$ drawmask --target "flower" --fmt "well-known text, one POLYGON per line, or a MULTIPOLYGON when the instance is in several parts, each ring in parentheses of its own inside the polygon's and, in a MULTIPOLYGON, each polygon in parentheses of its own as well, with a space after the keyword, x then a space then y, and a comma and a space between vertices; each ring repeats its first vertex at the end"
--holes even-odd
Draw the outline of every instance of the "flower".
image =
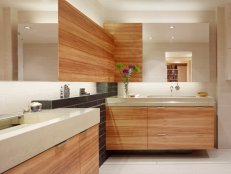
POLYGON ((129 69, 134 69, 134 66, 133 65, 129 65, 129 69))
POLYGON ((129 70, 128 69, 124 69, 123 72, 123 74, 127 74, 125 75, 129 74, 129 70))

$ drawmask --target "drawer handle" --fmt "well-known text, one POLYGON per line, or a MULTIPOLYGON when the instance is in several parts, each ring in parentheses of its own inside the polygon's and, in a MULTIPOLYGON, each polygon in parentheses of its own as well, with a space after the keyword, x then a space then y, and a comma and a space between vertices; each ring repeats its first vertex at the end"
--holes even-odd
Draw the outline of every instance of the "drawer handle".
POLYGON ((59 147, 59 148, 67 144, 67 140, 66 140, 62 142, 55 146, 58 147, 59 147))
POLYGON ((166 136, 168 134, 156 134, 159 136, 166 136))

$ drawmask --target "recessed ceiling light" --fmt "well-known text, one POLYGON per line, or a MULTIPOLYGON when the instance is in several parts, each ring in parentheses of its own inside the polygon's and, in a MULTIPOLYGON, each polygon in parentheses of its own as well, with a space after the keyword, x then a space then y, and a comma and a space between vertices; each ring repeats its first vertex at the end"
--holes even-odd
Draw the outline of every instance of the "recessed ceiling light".
POLYGON ((176 27, 172 25, 173 26, 169 26, 170 29, 174 29, 176 27))
POLYGON ((154 38, 151 36, 150 35, 149 40, 152 40, 154 38))
POLYGON ((29 26, 24 26, 25 29, 29 30, 33 29, 29 26))
POLYGON ((173 40, 176 38, 173 36, 170 38, 173 40))

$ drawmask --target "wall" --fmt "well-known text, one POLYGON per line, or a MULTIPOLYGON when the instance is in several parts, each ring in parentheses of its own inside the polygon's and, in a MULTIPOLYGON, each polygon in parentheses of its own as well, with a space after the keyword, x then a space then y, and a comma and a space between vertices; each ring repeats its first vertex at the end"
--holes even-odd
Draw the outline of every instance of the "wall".
POLYGON ((225 66, 226 68, 226 61, 225 56, 226 48, 225 41, 226 37, 225 33, 224 14, 224 8, 218 8, 217 12, 218 16, 218 20, 217 18, 218 24, 218 61, 217 59, 218 67, 218 79, 217 83, 218 103, 218 140, 219 138, 218 144, 219 148, 231 148, 231 119, 230 115, 231 111, 231 81, 227 81, 226 78, 226 71, 225 66))
POLYGON ((33 100, 46 100, 59 99, 60 97, 60 89, 61 85, 68 84, 70 84, 71 97, 78 96, 79 96, 79 89, 82 88, 86 88, 86 91, 91 93, 92 94, 96 93, 96 84, 94 83, 89 83, 81 82, 77 83, 63 82, 0 82, 0 115, 3 114, 8 114, 13 113, 22 112, 23 109, 27 108, 28 104, 33 100))
MULTIPOLYGON (((28 103, 32 100, 51 99, 55 99, 59 98, 60 87, 66 83, 64 82, 14 82, 4 81, 6 82, 0 81, 0 115, 3 114, 18 112, 21 112, 23 108, 27 107, 28 103)), ((19 12, 19 21, 27 23, 32 22, 30 23, 39 22, 45 22, 58 21, 58 17, 57 13, 50 12, 50 15, 44 15, 48 18, 46 19, 40 17, 41 12, 34 12, 36 13, 30 12, 19 12)), ((92 83, 76 82, 71 83, 67 82, 71 88, 71 96, 78 96, 79 92, 79 88, 86 88, 86 92, 95 93, 96 91, 96 83, 92 83)), ((94 14, 94 10, 87 8, 89 3, 85 1, 81 1, 82 7, 90 14, 94 14)), ((102 23, 103 19, 99 16, 98 18, 93 18, 92 16, 88 16, 98 24, 102 23)), ((95 8, 94 4, 90 5, 95 8)), ((1 10, 0 12, 0 18, 1 16, 1 10)), ((82 10, 81 7, 78 8, 82 10)), ((42 12, 44 14, 46 12, 42 12)))
POLYGON ((33 80, 40 81, 58 81, 58 45, 56 44, 34 44, 30 43, 28 44, 24 44, 23 49, 24 58, 23 62, 23 66, 24 80, 27 81, 33 80))
POLYGON ((111 35, 89 18, 77 9, 70 4, 64 0, 60 0, 59 3, 59 50, 59 80, 64 81, 72 81, 105 82, 114 82, 115 63, 113 54, 114 48, 114 40, 112 35, 111 35))
POLYGON ((146 82, 166 82, 167 80, 167 75, 165 53, 167 51, 174 51, 172 52, 179 51, 192 51, 192 81, 195 82, 209 82, 210 80, 210 70, 209 49, 209 44, 203 43, 150 43, 148 42, 143 44, 143 81, 146 82))
MULTIPOLYGON (((156 95, 158 96, 163 95, 169 95, 171 94, 170 90, 170 86, 175 86, 176 84, 176 82, 162 83, 148 82, 139 83, 135 83, 131 82, 133 83, 129 83, 129 93, 138 94, 141 96, 156 95)), ((177 91, 174 88, 173 95, 176 96, 193 96, 197 95, 197 92, 201 91, 205 91, 209 93, 210 96, 216 97, 216 85, 215 85, 212 83, 206 83, 190 82, 192 83, 186 82, 181 82, 179 83, 180 89, 181 90, 177 91)), ((124 94, 124 87, 123 83, 119 83, 118 88, 118 95, 123 96, 124 94)))

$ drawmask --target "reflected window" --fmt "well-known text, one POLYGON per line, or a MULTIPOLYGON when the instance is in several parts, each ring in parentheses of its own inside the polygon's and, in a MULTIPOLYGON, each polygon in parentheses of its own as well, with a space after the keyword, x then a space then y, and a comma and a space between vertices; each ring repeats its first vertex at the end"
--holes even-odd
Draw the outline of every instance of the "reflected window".
POLYGON ((165 56, 167 71, 167 81, 170 82, 192 82, 192 52, 190 51, 180 51, 178 52, 165 52, 165 56))

